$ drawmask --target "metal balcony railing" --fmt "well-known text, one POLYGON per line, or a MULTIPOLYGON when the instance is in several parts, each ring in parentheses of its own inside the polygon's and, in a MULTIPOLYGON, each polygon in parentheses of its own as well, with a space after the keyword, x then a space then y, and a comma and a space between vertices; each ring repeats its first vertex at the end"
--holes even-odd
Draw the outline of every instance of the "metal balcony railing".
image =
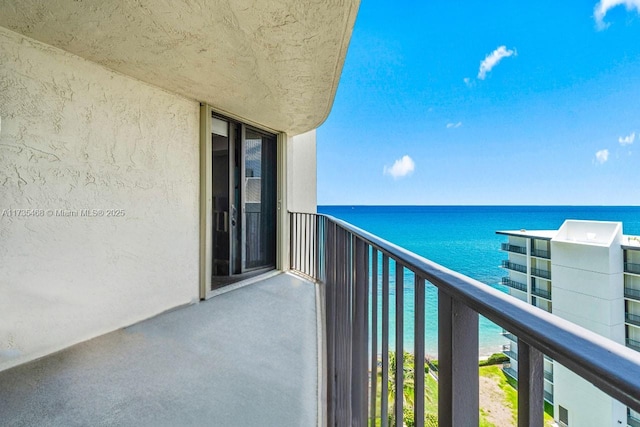
POLYGON ((544 400, 552 404, 553 402, 553 394, 550 392, 546 390, 544 390, 544 400))
POLYGON ((551 251, 538 249, 534 249, 531 251, 531 255, 535 257, 541 258, 550 259, 550 252, 551 251))
POLYGON ((624 271, 629 273, 640 274, 640 264, 635 263, 625 262, 624 265, 624 271))
POLYGON ((584 328, 545 312, 489 286, 448 269, 340 220, 324 215, 294 213, 290 215, 290 268, 319 282, 324 314, 324 393, 326 397, 326 424, 330 426, 364 426, 381 417, 385 424, 391 418, 397 427, 403 424, 404 400, 401 396, 389 402, 389 379, 393 380, 393 390, 404 390, 405 373, 404 369, 405 287, 413 289, 414 335, 413 346, 415 365, 411 375, 414 391, 412 411, 416 427, 424 427, 425 363, 425 289, 427 281, 437 288, 438 347, 438 419, 440 426, 473 426, 479 423, 478 322, 480 314, 518 337, 518 424, 525 426, 542 426, 544 389, 543 353, 577 374, 620 402, 640 413, 640 362, 635 352, 584 328), (390 304, 394 304, 395 370, 390 373, 390 304), (376 380, 379 372, 382 380, 379 401, 376 380), (405 273, 414 280, 405 284, 405 273))
POLYGON ((527 270, 527 266, 511 262, 507 260, 503 260, 501 265, 504 268, 519 272, 524 273, 526 274, 527 270))
POLYGON ((547 299, 551 300, 551 293, 550 291, 533 286, 531 291, 533 295, 534 295, 547 299))
POLYGON ((527 292, 527 285, 513 280, 508 277, 503 277, 502 280, 502 284, 518 290, 523 292, 527 292))
POLYGON ((518 361, 518 355, 516 352, 509 350, 504 350, 501 352, 510 358, 510 359, 518 361))
POLYGON ((628 426, 633 427, 640 427, 640 416, 633 416, 636 414, 633 414, 627 407, 627 422, 628 426))
POLYGON ((640 290, 625 286, 624 291, 624 296, 627 298, 635 299, 640 301, 640 290))
POLYGON ((505 364, 502 369, 504 373, 505 373, 511 377, 512 378, 516 380, 518 379, 518 374, 516 370, 512 368, 509 364, 505 364))
POLYGON ((505 330, 503 330, 502 335, 506 338, 513 342, 517 342, 517 337, 511 333, 505 330))
POLYGON ((526 247, 525 247, 514 245, 507 243, 502 243, 501 245, 501 249, 505 251, 521 254, 526 254, 526 247))
POLYGON ((553 373, 549 371, 545 370, 544 373, 544 378, 550 382, 553 382, 553 373))
POLYGON ((629 313, 625 313, 625 318, 626 322, 637 326, 640 326, 640 315, 633 314, 629 313))
POLYGON ((531 270, 531 274, 535 276, 547 279, 551 279, 551 272, 547 270, 535 268, 532 268, 531 270))

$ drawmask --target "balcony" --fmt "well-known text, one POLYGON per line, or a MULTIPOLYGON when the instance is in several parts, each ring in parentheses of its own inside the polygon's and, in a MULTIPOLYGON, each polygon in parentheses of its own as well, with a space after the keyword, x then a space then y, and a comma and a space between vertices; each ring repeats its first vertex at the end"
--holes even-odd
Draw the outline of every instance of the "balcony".
POLYGON ((544 372, 544 376, 545 380, 549 381, 549 382, 553 383, 553 373, 549 371, 545 370, 544 372))
POLYGON ((544 400, 552 404, 553 404, 553 395, 550 391, 544 390, 544 400))
POLYGON ((506 251, 519 254, 526 254, 527 251, 525 247, 514 245, 507 243, 502 243, 501 245, 501 249, 505 251, 506 251))
POLYGON ((627 410, 627 422, 628 426, 633 427, 640 427, 640 417, 636 417, 628 408, 627 410))
POLYGON ((502 335, 506 338, 513 342, 517 342, 517 337, 511 333, 505 330, 503 330, 502 335))
POLYGON ((627 298, 636 300, 640 301, 640 290, 625 286, 624 291, 624 296, 627 298))
MULTIPOLYGON (((320 282, 324 293, 325 315, 327 421, 332 426, 376 424, 397 414, 413 413, 416 426, 424 426, 424 384, 426 284, 430 283, 437 288, 438 350, 438 421, 440 425, 455 426, 479 425, 478 390, 478 320, 481 315, 517 336, 518 374, 505 365, 504 372, 518 379, 518 416, 520 425, 543 426, 543 399, 551 401, 553 397, 544 390, 544 353, 615 399, 635 410, 640 408, 640 362, 631 351, 623 346, 454 271, 448 269, 338 219, 316 214, 292 214, 291 243, 291 268, 320 282), (411 377, 414 393, 407 408, 404 399, 394 399, 388 388, 404 390, 405 374, 401 360, 405 350, 414 352, 415 365, 411 377), (414 327, 415 333, 409 348, 405 347, 404 333, 407 321, 414 327), (413 319, 405 319, 405 298, 412 298, 413 319), (390 348, 401 359, 390 365, 390 348), (394 331, 390 331, 390 314, 395 316, 394 331), (368 380, 380 376, 381 383, 368 380)), ((518 266, 510 261, 503 261, 504 268, 518 266)), ((395 418, 395 425, 402 425, 402 420, 395 418)))
POLYGON ((533 295, 544 298, 550 300, 551 300, 551 291, 543 289, 533 286, 531 291, 533 295))
POLYGON ((518 377, 517 371, 510 366, 509 364, 505 364, 502 369, 505 374, 506 374, 517 381, 518 377))
POLYGON ((523 292, 527 292, 527 285, 513 280, 508 277, 503 277, 502 280, 502 284, 504 285, 523 292))
POLYGON ((531 274, 538 277, 546 279, 551 279, 551 272, 547 270, 535 268, 531 268, 531 274))
MULTIPOLYGON (((640 352, 640 341, 634 340, 635 339, 626 338, 626 346, 636 351, 640 352)), ((640 412, 640 411, 636 411, 639 412, 640 412)))
POLYGON ((0 373, 0 425, 133 425, 181 426, 185 425, 250 426, 317 426, 318 366, 316 285, 289 272, 223 294, 209 300, 165 313, 140 323, 77 345, 63 351, 0 373))
POLYGON ((625 262, 624 265, 624 272, 636 274, 640 274, 640 264, 635 263, 625 262))
POLYGON ((510 359, 515 360, 517 361, 518 355, 517 353, 507 348, 502 350, 502 353, 509 357, 510 359))
POLYGON ((546 250, 537 249, 534 249, 531 251, 531 255, 535 257, 547 259, 550 259, 550 251, 546 250))
POLYGON ((640 315, 633 314, 629 313, 625 313, 625 322, 636 326, 640 326, 640 315))
POLYGON ((526 274, 527 272, 527 267, 524 265, 518 264, 507 260, 503 260, 501 266, 504 268, 526 274))

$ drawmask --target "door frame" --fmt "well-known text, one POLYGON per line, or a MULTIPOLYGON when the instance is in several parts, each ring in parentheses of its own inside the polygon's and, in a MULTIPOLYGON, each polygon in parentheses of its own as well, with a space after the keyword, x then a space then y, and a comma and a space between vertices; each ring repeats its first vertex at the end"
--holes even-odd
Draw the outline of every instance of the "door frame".
POLYGON ((212 232, 213 228, 212 219, 213 210, 212 201, 212 144, 211 139, 213 114, 276 135, 277 178, 276 189, 276 270, 284 270, 288 268, 288 220, 286 196, 286 167, 287 163, 286 154, 287 137, 285 133, 270 129, 242 118, 218 111, 205 103, 200 103, 200 210, 199 285, 199 293, 200 299, 207 299, 214 295, 211 290, 213 257, 212 246, 212 232))

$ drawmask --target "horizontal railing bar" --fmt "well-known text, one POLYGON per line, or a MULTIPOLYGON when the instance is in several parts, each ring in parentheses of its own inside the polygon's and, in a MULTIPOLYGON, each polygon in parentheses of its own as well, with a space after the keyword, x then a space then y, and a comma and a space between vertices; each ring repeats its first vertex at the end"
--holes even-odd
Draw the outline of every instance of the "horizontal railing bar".
POLYGON ((529 304, 512 297, 478 281, 446 268, 350 224, 330 216, 325 216, 332 222, 365 240, 373 247, 396 261, 399 265, 407 268, 490 320, 510 331, 536 348, 596 386, 612 397, 640 412, 640 366, 636 352, 566 320, 537 309, 529 304))

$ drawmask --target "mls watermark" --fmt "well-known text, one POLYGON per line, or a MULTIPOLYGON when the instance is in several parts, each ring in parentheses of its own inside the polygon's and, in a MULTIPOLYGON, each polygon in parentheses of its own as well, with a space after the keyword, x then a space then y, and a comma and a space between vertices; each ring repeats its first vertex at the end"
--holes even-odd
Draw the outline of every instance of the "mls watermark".
POLYGON ((102 217, 121 218, 126 216, 126 211, 123 209, 97 209, 93 208, 75 209, 68 209, 64 208, 60 209, 2 209, 0 216, 2 218, 19 218, 23 217, 40 218, 63 217, 67 218, 72 217, 80 217, 93 218, 102 217))

